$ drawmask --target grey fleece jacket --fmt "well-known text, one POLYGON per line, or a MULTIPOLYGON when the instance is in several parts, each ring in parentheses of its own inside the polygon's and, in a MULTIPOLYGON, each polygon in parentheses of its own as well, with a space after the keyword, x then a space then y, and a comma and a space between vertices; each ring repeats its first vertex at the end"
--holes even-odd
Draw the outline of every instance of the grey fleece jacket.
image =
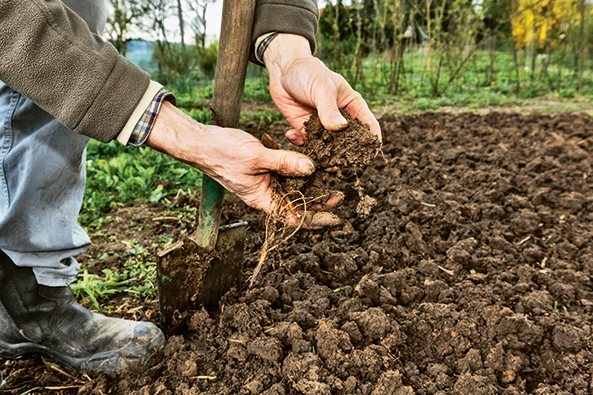
MULTIPOLYGON (((12 88, 30 99, 73 131, 104 142, 113 140, 121 131, 148 87, 150 76, 125 58, 119 55, 113 46, 91 32, 85 21, 58 0, 0 0, 0 79, 12 88)), ((262 34, 274 31, 298 34, 306 37, 314 50, 314 39, 318 25, 318 12, 315 0, 257 0, 252 44, 262 34)), ((93 2, 105 0, 70 0, 82 2, 93 2)))

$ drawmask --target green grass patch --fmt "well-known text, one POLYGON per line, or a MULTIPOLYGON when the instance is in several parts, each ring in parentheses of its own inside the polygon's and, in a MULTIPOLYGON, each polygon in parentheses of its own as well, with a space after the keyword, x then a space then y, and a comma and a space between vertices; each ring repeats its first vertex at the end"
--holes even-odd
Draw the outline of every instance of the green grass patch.
POLYGON ((156 274, 156 263, 150 260, 146 261, 141 259, 130 259, 125 264, 125 268, 123 272, 110 269, 102 269, 102 275, 91 274, 85 269, 77 275, 76 280, 70 285, 77 299, 83 301, 88 299, 90 305, 95 309, 99 310, 101 307, 101 303, 118 294, 125 293, 148 300, 157 298, 157 288, 155 284, 156 274))
MULTIPOLYGON (((156 273, 156 263, 150 253, 135 240, 130 240, 131 248, 126 250, 127 259, 122 270, 118 270, 106 268, 102 270, 102 275, 90 274, 86 268, 80 272, 71 286, 77 299, 87 303, 97 310, 110 308, 101 304, 116 295, 126 293, 131 296, 148 300, 157 298, 156 273)), ((160 240, 156 240, 156 245, 168 245, 171 241, 170 237, 160 240)), ((120 257, 117 253, 108 252, 97 259, 105 259, 111 256, 120 257)))
POLYGON ((89 231, 100 227, 110 209, 115 207, 143 202, 159 202, 166 196, 178 194, 179 190, 196 189, 201 186, 201 172, 166 155, 146 147, 126 147, 116 142, 104 144, 92 140, 88 147, 87 154, 87 181, 83 205, 79 219, 79 223, 89 231), (167 189, 163 185, 173 185, 173 188, 167 189))

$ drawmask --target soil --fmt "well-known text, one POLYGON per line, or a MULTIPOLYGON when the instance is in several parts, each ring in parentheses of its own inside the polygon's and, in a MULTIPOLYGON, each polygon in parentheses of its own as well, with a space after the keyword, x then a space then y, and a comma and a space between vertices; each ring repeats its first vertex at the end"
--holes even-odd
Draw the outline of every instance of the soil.
MULTIPOLYGON (((381 146, 379 139, 370 132, 370 128, 362 123, 359 119, 354 118, 343 108, 341 112, 348 122, 347 128, 337 132, 328 130, 323 126, 316 111, 305 124, 306 140, 304 147, 297 150, 310 157, 315 165, 314 173, 306 177, 295 177, 272 174, 272 182, 277 194, 280 198, 290 202, 295 207, 292 211, 300 212, 304 211, 298 206, 306 206, 311 204, 322 205, 327 202, 331 194, 327 184, 328 175, 325 170, 331 170, 348 168, 357 170, 368 166, 379 153, 381 146), (307 203, 302 204, 303 200, 307 203)), ((267 148, 278 149, 279 145, 269 134, 262 134, 262 142, 267 148)), ((368 211, 370 197, 364 195, 363 188, 358 184, 364 207, 359 210, 362 214, 368 211)), ((334 222, 330 220, 328 226, 334 222)))
MULTIPOLYGON (((185 333, 169 337, 162 360, 143 375, 115 374, 73 379, 45 365, 40 357, 0 364, 9 386, 1 394, 19 394, 34 386, 72 387, 46 392, 70 394, 244 394, 345 394, 368 395, 438 394, 590 394, 593 390, 593 246, 593 118, 584 114, 565 113, 552 116, 493 113, 485 114, 425 114, 399 117, 385 116, 380 120, 384 136, 383 157, 377 157, 363 171, 346 171, 328 180, 330 188, 345 191, 346 199, 336 212, 343 222, 338 228, 301 231, 271 254, 253 288, 247 283, 225 295, 219 312, 193 311, 185 333), (377 203, 365 218, 358 215, 359 193, 354 185, 355 180, 377 203)), ((151 239, 165 234, 177 238, 194 230, 185 221, 159 222, 141 234, 133 234, 130 221, 149 223, 165 209, 153 204, 110 213, 121 220, 105 225, 104 235, 114 234, 115 240, 141 239, 152 252, 151 239)), ((229 223, 242 218, 250 223, 246 245, 245 280, 257 265, 266 218, 231 197, 223 215, 229 223)), ((144 308, 140 317, 158 322, 155 304, 124 298, 114 315, 130 317, 135 304, 144 308)), ((114 248, 126 248, 101 235, 82 261, 114 248)), ((266 131, 281 142, 282 125, 271 125, 266 131)), ((124 255, 108 263, 116 268, 124 255)))
POLYGON ((314 113, 308 121, 304 123, 306 134, 306 142, 303 153, 311 158, 318 168, 322 169, 335 167, 361 169, 370 164, 372 160, 376 157, 380 147, 379 139, 371 134, 369 127, 365 125, 358 119, 353 119, 347 111, 341 110, 342 115, 347 119, 348 125, 345 129, 338 132, 333 132, 325 129, 321 122, 317 113, 314 113))

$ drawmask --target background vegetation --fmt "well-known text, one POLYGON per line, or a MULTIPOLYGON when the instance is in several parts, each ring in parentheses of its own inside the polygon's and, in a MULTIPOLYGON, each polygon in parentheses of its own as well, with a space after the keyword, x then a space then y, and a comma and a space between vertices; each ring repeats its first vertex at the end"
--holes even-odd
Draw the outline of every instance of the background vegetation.
MULTIPOLYGON (((321 16, 317 55, 335 71, 341 74, 372 103, 412 101, 419 110, 441 105, 498 104, 517 99, 551 95, 561 99, 593 95, 590 49, 593 39, 593 7, 590 0, 349 0, 327 0, 320 3, 321 16)), ((210 86, 216 62, 217 43, 206 44, 206 11, 215 0, 110 0, 113 10, 108 23, 108 37, 122 54, 126 54, 130 39, 148 36, 152 38, 154 77, 189 102, 209 97, 203 90, 210 86)), ((247 97, 267 100, 265 71, 253 66, 250 70, 247 97)))

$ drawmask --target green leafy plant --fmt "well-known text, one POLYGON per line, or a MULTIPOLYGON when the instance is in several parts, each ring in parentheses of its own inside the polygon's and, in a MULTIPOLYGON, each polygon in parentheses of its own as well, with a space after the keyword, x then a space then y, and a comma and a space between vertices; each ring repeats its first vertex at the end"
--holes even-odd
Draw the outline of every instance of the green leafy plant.
POLYGON ((127 278, 124 274, 120 274, 110 269, 103 269, 104 278, 94 274, 89 274, 87 270, 83 270, 78 276, 76 281, 70 285, 76 297, 80 300, 88 297, 91 301, 92 305, 95 309, 99 309, 99 301, 106 299, 118 293, 126 291, 128 284, 135 279, 127 278))
POLYGON ((79 219, 80 224, 89 230, 97 229, 104 223, 109 220, 107 214, 111 208, 144 201, 157 202, 170 195, 177 194, 179 190, 196 189, 201 186, 201 174, 197 169, 177 161, 170 157, 147 147, 125 147, 115 142, 107 144, 91 141, 88 148, 87 159, 87 182, 83 205, 79 219))

